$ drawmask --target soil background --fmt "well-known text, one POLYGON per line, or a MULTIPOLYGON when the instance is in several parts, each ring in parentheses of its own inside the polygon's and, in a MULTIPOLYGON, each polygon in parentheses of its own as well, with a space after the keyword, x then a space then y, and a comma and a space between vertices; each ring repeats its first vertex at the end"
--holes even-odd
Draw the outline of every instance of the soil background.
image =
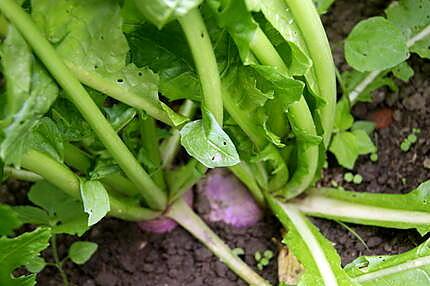
MULTIPOLYGON (((143 232, 135 224, 112 219, 106 219, 84 236, 83 240, 93 241, 99 244, 99 249, 92 259, 83 266, 77 266, 70 263, 65 263, 65 270, 72 284, 82 286, 203 286, 229 286, 246 285, 188 233, 179 228, 166 235, 156 235, 143 232)), ((361 174, 364 180, 359 186, 343 182, 344 170, 336 165, 334 158, 329 157, 329 168, 325 172, 321 185, 329 186, 335 182, 339 185, 358 192, 403 193, 410 191, 423 181, 430 178, 429 168, 430 158, 430 129, 430 104, 430 61, 424 61, 412 56, 409 62, 415 71, 415 76, 407 83, 399 82, 399 89, 396 93, 384 88, 375 92, 374 103, 355 105, 353 112, 357 118, 368 119, 369 115, 384 120, 384 127, 376 130, 374 139, 378 147, 378 162, 371 162, 368 157, 360 158, 353 173, 361 174), (418 142, 406 154, 400 150, 400 144, 405 137, 412 132, 412 128, 421 128, 418 142)), ((338 250, 344 265, 360 255, 375 255, 400 253, 414 247, 424 239, 415 231, 404 231, 348 224, 355 234, 336 222, 319 219, 313 219, 315 223, 338 250)), ((386 0, 363 0, 357 1, 337 0, 331 10, 323 18, 334 53, 337 67, 342 71, 347 68, 343 56, 343 40, 359 20, 373 16, 382 15, 383 11, 390 2, 386 0)), ((245 250, 244 260, 255 268, 254 252, 270 249, 276 254, 280 241, 280 224, 272 217, 267 215, 264 220, 252 228, 238 230, 222 224, 209 224, 232 248, 240 247, 245 250)), ((10 182, 0 188, 0 201, 14 203, 25 201, 25 190, 29 185, 10 182)), ((56 268, 48 267, 39 276, 39 285, 46 286, 63 284, 56 268)), ((271 264, 259 273, 277 285, 277 260, 272 258, 271 264)), ((64 256, 74 238, 63 236, 59 238, 59 253, 64 256)), ((205 203, 197 194, 196 212, 205 213, 205 203)), ((44 254, 50 258, 49 250, 44 254)))

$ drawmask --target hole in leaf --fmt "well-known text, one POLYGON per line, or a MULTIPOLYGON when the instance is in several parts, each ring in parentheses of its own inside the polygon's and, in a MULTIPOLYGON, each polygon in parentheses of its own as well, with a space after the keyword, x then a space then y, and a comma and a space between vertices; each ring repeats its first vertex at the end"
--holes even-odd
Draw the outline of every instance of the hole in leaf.
POLYGON ((125 81, 122 79, 117 79, 118 84, 119 83, 123 83, 125 81))
POLYGON ((225 141, 223 141, 223 145, 226 146, 227 144, 227 142, 225 141))
POLYGON ((138 76, 143 76, 143 73, 142 72, 138 72, 138 76))
POLYGON ((211 160, 214 161, 215 161, 215 156, 212 156, 211 160))

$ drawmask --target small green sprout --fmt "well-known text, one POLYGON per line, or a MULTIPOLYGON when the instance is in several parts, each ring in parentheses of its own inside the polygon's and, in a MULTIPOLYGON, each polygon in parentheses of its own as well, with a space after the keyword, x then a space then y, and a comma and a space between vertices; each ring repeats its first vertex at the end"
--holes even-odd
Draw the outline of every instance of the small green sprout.
POLYGON ((344 174, 344 180, 347 182, 352 182, 354 177, 354 175, 350 172, 348 172, 344 174))
POLYGON ((373 163, 374 162, 378 161, 378 154, 377 153, 373 153, 370 155, 370 159, 373 163))
POLYGON ((412 133, 407 136, 402 142, 400 146, 400 149, 404 152, 408 152, 412 146, 412 145, 416 143, 418 139, 417 135, 421 133, 421 130, 418 128, 413 128, 412 133))
POLYGON ((274 257, 274 253, 270 250, 267 250, 263 252, 263 254, 259 251, 257 251, 254 255, 254 257, 257 262, 257 267, 260 271, 264 269, 270 262, 270 260, 274 257))
POLYGON ((240 248, 234 248, 233 250, 232 248, 232 253, 237 256, 240 256, 245 254, 245 253, 244 249, 240 248))
POLYGON ((357 174, 356 174, 353 179, 353 183, 356 184, 361 184, 363 180, 363 177, 361 175, 357 174))

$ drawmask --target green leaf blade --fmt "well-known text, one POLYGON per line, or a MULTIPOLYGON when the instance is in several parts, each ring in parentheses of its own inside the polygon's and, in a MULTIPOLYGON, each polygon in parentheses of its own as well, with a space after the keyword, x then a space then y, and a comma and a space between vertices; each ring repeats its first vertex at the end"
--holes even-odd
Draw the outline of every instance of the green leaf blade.
POLYGON ((36 277, 34 274, 15 278, 11 273, 17 268, 23 266, 32 261, 39 256, 39 253, 48 247, 51 234, 50 228, 39 228, 32 232, 24 234, 15 238, 11 239, 4 237, 0 238, 0 285, 23 286, 29 286, 36 285, 36 277))
POLYGON ((195 158, 204 165, 209 168, 223 167, 237 165, 240 161, 239 156, 233 143, 227 134, 221 128, 212 114, 203 107, 203 119, 187 123, 180 132, 181 134, 181 143, 190 155, 195 158))
POLYGON ((99 222, 102 218, 106 216, 110 209, 109 197, 107 192, 102 183, 98 181, 83 181, 80 186, 81 196, 85 212, 88 214, 88 226, 91 226, 99 222))
POLYGON ((345 55, 348 63, 358 71, 371 71, 382 70, 394 67, 404 61, 409 57, 409 51, 406 44, 406 39, 400 30, 394 24, 382 17, 374 17, 363 21, 358 24, 349 35, 345 43, 345 55))
POLYGON ((84 241, 77 241, 72 244, 69 250, 69 256, 72 261, 76 264, 81 265, 86 263, 94 254, 97 250, 98 249, 98 245, 96 243, 84 241))

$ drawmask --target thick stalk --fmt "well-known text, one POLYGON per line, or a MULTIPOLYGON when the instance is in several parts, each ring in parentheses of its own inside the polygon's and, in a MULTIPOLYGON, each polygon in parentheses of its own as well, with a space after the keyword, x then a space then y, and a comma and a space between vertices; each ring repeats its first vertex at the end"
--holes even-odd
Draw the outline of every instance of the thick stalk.
POLYGON ((197 7, 189 12, 186 16, 179 18, 179 22, 181 25, 191 49, 197 71, 199 75, 203 93, 203 104, 214 116, 219 124, 222 126, 223 122, 223 106, 221 88, 221 82, 216 59, 210 38, 202 17, 197 7))
MULTIPOLYGON (((64 146, 64 157, 65 163, 82 173, 87 174, 92 164, 90 159, 86 153, 77 147, 67 142, 64 146)), ((136 186, 129 180, 123 176, 118 172, 110 175, 101 179, 102 183, 109 186, 117 192, 123 195, 130 196, 135 196, 140 194, 136 186)))
MULTIPOLYGON (((80 178, 64 165, 56 161, 43 153, 33 150, 31 150, 23 156, 22 163, 23 167, 39 175, 69 195, 76 199, 80 200, 80 178)), ((109 197, 111 209, 109 215, 126 220, 135 221, 148 220, 158 217, 160 213, 146 209, 127 203, 122 199, 109 194, 109 197)))
MULTIPOLYGON (((371 201, 367 204, 362 202, 354 201, 358 198, 351 195, 343 199, 339 198, 333 198, 328 195, 324 189, 313 189, 303 198, 293 200, 291 204, 304 213, 311 216, 319 217, 360 224, 395 228, 402 229, 416 228, 421 226, 424 228, 430 226, 430 213, 422 210, 411 210, 398 208, 394 208, 389 205, 372 205, 371 201)), ((380 200, 390 200, 395 202, 402 195, 394 195, 390 198, 385 196, 380 200)), ((397 205, 401 206, 404 201, 398 201, 397 205)), ((374 194, 373 201, 379 194, 374 194)))
POLYGON ((7 178, 11 178, 24 181, 31 182, 35 182, 43 180, 43 178, 35 173, 24 170, 18 169, 11 167, 5 167, 4 170, 4 174, 5 174, 7 178))
POLYGON ((69 98, 74 104, 86 120, 127 176, 138 186, 141 193, 150 207, 157 210, 163 210, 167 202, 167 198, 163 191, 157 186, 128 149, 103 115, 82 85, 68 69, 57 54, 55 50, 37 29, 28 14, 12 0, 2 0, 0 3, 0 9, 3 13, 18 29, 33 49, 36 54, 64 90, 69 98))
POLYGON ((81 150, 81 149, 70 143, 65 143, 64 146, 64 160, 67 164, 71 166, 80 172, 87 174, 92 166, 92 164, 91 159, 90 159, 88 154, 81 150))
POLYGON ((144 147, 149 160, 158 168, 152 172, 151 176, 154 181, 161 189, 166 190, 166 184, 162 167, 162 162, 159 145, 160 144, 159 139, 156 128, 156 124, 154 119, 150 117, 146 117, 148 118, 142 119, 141 128, 141 136, 142 144, 144 147))
POLYGON ((144 95, 140 95, 133 92, 122 87, 94 72, 90 72, 78 66, 67 61, 65 61, 67 66, 82 83, 111 97, 119 101, 138 109, 144 110, 148 115, 168 125, 173 126, 172 122, 159 104, 151 100, 147 99, 144 95))
MULTIPOLYGON (((319 149, 318 145, 311 145, 302 142, 298 142, 297 151, 297 166, 295 171, 288 183, 280 190, 287 199, 294 197, 305 191, 313 181, 317 169, 319 157, 319 149)), ((291 104, 288 109, 287 115, 294 132, 294 130, 310 135, 316 136, 317 134, 312 115, 310 110, 304 97, 302 95, 299 100, 291 104)), ((278 67, 280 71, 287 73, 288 71, 287 67, 264 33, 262 32, 257 34, 251 46, 253 52, 263 64, 278 67), (274 55, 265 55, 264 57, 260 57, 260 55, 274 53, 274 55)))
POLYGON ((306 218, 294 205, 287 203, 281 203, 272 197, 268 196, 267 200, 272 210, 281 222, 285 228, 287 228, 291 231, 297 232, 304 244, 306 249, 302 249, 304 256, 307 251, 314 261, 322 279, 321 284, 319 285, 334 286, 340 285, 337 281, 337 277, 330 264, 330 260, 325 253, 324 249, 310 227, 311 223, 306 218))
POLYGON ((336 84, 335 67, 329 43, 319 15, 312 0, 285 0, 291 11, 298 26, 302 32, 302 35, 312 59, 313 64, 318 82, 318 85, 321 96, 325 99, 326 103, 320 110, 321 123, 324 130, 323 138, 326 147, 329 145, 334 123, 336 103, 336 84))
POLYGON ((181 199, 171 206, 167 214, 171 218, 177 222, 199 240, 208 248, 224 263, 242 279, 251 285, 260 286, 269 286, 270 284, 256 273, 236 255, 232 253, 231 249, 226 244, 202 221, 200 217, 196 215, 190 207, 181 199))
MULTIPOLYGON (((172 128, 171 131, 172 135, 164 141, 163 141, 161 145, 162 167, 165 169, 171 168, 174 159, 176 155, 179 150, 180 142, 180 131, 176 128, 172 128)), ((190 100, 186 100, 179 110, 179 113, 184 116, 192 119, 194 117, 197 107, 197 106, 194 102, 190 100)))

